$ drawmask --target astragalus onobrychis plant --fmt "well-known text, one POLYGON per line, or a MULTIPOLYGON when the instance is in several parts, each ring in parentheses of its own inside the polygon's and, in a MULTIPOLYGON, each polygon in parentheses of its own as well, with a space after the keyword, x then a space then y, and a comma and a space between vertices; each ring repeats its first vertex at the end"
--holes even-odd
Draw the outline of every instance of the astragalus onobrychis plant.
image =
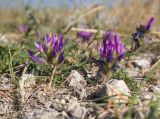
POLYGON ((77 36, 81 38, 83 40, 81 41, 88 42, 90 41, 92 36, 93 36, 93 33, 85 31, 79 31, 78 33, 77 31, 77 36))
POLYGON ((29 50, 28 51, 29 56, 32 60, 33 61, 37 64, 42 64, 49 65, 53 70, 51 77, 51 80, 50 85, 52 81, 53 80, 57 65, 61 64, 64 60, 63 43, 63 37, 61 34, 58 38, 55 34, 53 34, 50 36, 47 34, 45 34, 44 39, 44 41, 41 40, 40 35, 37 31, 38 42, 35 42, 34 44, 37 51, 36 55, 35 53, 34 55, 33 51, 29 50))
POLYGON ((80 50, 81 49, 87 50, 86 49, 90 51, 91 51, 91 50, 90 46, 93 40, 92 38, 93 34, 92 32, 86 31, 78 31, 77 33, 77 37, 80 38, 80 42, 78 42, 78 45, 80 46, 80 50))
POLYGON ((100 59, 101 63, 100 63, 103 69, 104 69, 104 73, 107 75, 109 74, 114 67, 115 65, 116 67, 117 62, 121 61, 122 57, 123 59, 124 50, 124 46, 120 41, 118 34, 113 35, 112 31, 111 33, 110 31, 107 35, 107 37, 104 37, 103 40, 102 44, 99 47, 99 51, 100 59))
POLYGON ((77 34, 77 38, 79 38, 80 39, 77 44, 79 45, 77 46, 79 46, 82 53, 87 52, 85 53, 89 52, 91 55, 92 49, 91 47, 90 49, 90 45, 92 44, 93 39, 92 35, 93 37, 93 33, 88 31, 78 31, 77 34))
POLYGON ((140 25, 136 28, 136 32, 132 33, 132 37, 131 38, 132 42, 131 46, 131 50, 135 50, 140 47, 140 46, 144 44, 144 36, 145 34, 150 32, 150 29, 153 23, 154 19, 152 16, 147 23, 146 25, 140 25))

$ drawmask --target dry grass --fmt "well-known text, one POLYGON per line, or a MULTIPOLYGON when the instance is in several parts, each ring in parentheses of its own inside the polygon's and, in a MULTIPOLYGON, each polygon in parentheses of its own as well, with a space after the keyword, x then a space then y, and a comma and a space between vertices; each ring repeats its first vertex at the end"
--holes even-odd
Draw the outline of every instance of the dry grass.
MULTIPOLYGON (((135 30, 135 25, 143 23, 146 23, 149 18, 153 16, 156 18, 154 19, 160 19, 159 15, 158 14, 160 10, 159 6, 160 4, 159 0, 154 0, 150 1, 150 0, 144 2, 141 0, 132 0, 128 3, 124 2, 123 1, 116 5, 112 8, 104 8, 104 6, 95 7, 97 6, 89 7, 87 7, 83 9, 79 9, 79 10, 74 8, 70 10, 62 9, 46 8, 48 9, 39 9, 34 11, 35 13, 36 19, 38 23, 44 23, 47 25, 49 25, 54 28, 57 27, 61 26, 63 28, 68 25, 67 20, 70 16, 71 17, 75 19, 80 13, 81 18, 85 19, 88 26, 92 26, 92 28, 96 28, 97 26, 101 26, 103 30, 112 29, 120 31, 129 33, 133 31, 134 28, 135 30), (98 23, 98 22, 94 20, 98 14, 103 14, 104 23, 98 23), (61 22, 61 20, 63 24, 57 26, 57 22, 61 22), (44 22, 47 16, 48 19, 49 17, 49 21, 47 21, 47 23, 44 22), (94 12, 94 10, 97 10, 98 8, 98 12, 94 12), (99 24, 103 24, 104 25, 99 25, 99 24)), ((20 8, 18 9, 20 10, 11 10, 6 8, 0 10, 0 14, 1 18, 0 23, 0 29, 2 29, 7 26, 8 26, 8 24, 13 26, 14 27, 18 27, 15 25, 23 23, 25 20, 25 13, 24 9, 20 8)), ((158 25, 158 20, 155 20, 154 27, 157 28, 159 24, 158 25)), ((77 22, 81 21, 81 19, 78 21, 77 22)), ((76 25, 73 26, 76 27, 76 25)))

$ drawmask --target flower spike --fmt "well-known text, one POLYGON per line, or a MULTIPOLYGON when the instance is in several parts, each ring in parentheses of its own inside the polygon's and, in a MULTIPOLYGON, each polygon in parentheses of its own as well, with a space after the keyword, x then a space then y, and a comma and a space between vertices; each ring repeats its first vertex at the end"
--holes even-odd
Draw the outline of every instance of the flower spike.
POLYGON ((150 30, 151 25, 152 26, 154 19, 154 17, 151 17, 148 22, 145 26, 145 30, 150 30))
POLYGON ((41 58, 37 56, 34 55, 32 51, 29 50, 28 52, 29 56, 34 62, 38 64, 42 64, 45 60, 48 64, 55 63, 56 63, 56 62, 52 60, 57 60, 58 63, 62 63, 64 59, 64 54, 62 48, 63 50, 63 37, 61 34, 58 38, 55 34, 52 34, 51 38, 48 34, 45 34, 44 38, 45 42, 44 44, 41 42, 39 33, 37 31, 38 40, 39 41, 34 43, 36 50, 37 48, 40 53, 41 54, 43 55, 40 55, 45 57, 41 58))

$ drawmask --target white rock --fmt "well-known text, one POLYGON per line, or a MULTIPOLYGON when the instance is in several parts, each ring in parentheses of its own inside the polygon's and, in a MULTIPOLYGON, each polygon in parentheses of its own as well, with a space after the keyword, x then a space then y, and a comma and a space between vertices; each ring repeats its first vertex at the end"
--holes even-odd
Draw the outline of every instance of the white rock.
POLYGON ((47 100, 44 104, 45 104, 45 106, 47 109, 50 108, 50 107, 52 103, 52 102, 47 100))
POLYGON ((35 119, 63 119, 66 117, 61 116, 63 117, 59 117, 60 115, 60 113, 58 111, 54 110, 50 112, 45 111, 40 113, 36 115, 35 119))
POLYGON ((124 81, 125 80, 121 80, 113 79, 108 83, 111 85, 116 89, 122 93, 126 95, 130 96, 130 92, 131 92, 124 81))
POLYGON ((68 109, 67 110, 71 113, 73 117, 80 119, 85 119, 85 117, 87 113, 87 109, 86 108, 81 106, 80 103, 74 102, 75 103, 71 103, 68 105, 68 109))
POLYGON ((108 95, 110 96, 117 95, 115 97, 116 101, 125 102, 128 100, 128 96, 132 95, 129 93, 131 92, 124 81, 122 80, 113 79, 110 81, 109 82, 108 86, 107 84, 108 90, 108 95))
POLYGON ((31 85, 35 85, 35 80, 30 80, 35 78, 34 75, 30 74, 24 74, 21 76, 21 80, 19 80, 20 92, 20 93, 22 97, 22 103, 24 103, 26 98, 27 97, 29 93, 24 89, 31 86, 31 85))
POLYGON ((155 88, 154 86, 154 92, 156 93, 160 93, 160 87, 156 86, 155 88))
POLYGON ((8 40, 5 36, 5 35, 0 34, 0 42, 5 43, 7 44, 8 42, 8 40))
POLYGON ((60 100, 60 102, 62 105, 66 104, 66 100, 65 99, 61 99, 63 100, 60 100))
POLYGON ((20 88, 23 89, 24 87, 28 87, 36 82, 34 80, 30 80, 35 78, 33 74, 24 74, 21 76, 21 80, 19 82, 20 88))
POLYGON ((83 76, 79 74, 76 70, 72 70, 70 75, 68 76, 67 80, 69 83, 69 87, 71 87, 75 89, 78 89, 82 90, 87 84, 83 76))
POLYGON ((24 74, 23 76, 22 74, 22 78, 21 76, 22 80, 25 80, 33 78, 34 79, 35 78, 33 74, 24 74))
POLYGON ((153 94, 150 92, 143 92, 140 96, 141 99, 146 100, 151 100, 153 98, 153 94))
POLYGON ((148 68, 150 67, 150 63, 149 60, 145 59, 138 59, 134 61, 135 64, 143 69, 148 68))
POLYGON ((33 74, 24 74, 21 76, 21 80, 19 81, 20 85, 21 88, 25 87, 29 87, 34 84, 35 84, 35 79, 34 81, 35 77, 33 74))
POLYGON ((139 72, 135 70, 130 69, 126 69, 126 71, 128 75, 128 77, 134 77, 138 76, 139 72))
POLYGON ((87 84, 83 76, 78 73, 77 71, 73 70, 72 70, 70 75, 68 76, 67 80, 69 83, 69 87, 74 89, 75 94, 79 96, 77 97, 80 99, 82 99, 86 97, 86 92, 85 87, 87 84))
POLYGON ((152 53, 141 53, 135 56, 136 55, 134 55, 129 58, 132 60, 138 60, 143 59, 147 60, 151 63, 155 58, 156 60, 156 55, 152 53))
POLYGON ((156 93, 160 93, 160 86, 151 86, 150 88, 149 86, 149 91, 152 92, 156 93))

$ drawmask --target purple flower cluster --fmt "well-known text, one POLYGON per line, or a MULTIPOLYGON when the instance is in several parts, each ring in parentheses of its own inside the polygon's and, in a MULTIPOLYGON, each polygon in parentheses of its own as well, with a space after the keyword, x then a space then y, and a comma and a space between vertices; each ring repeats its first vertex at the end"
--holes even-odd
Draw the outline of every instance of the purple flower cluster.
POLYGON ((104 62, 108 64, 108 63, 112 63, 114 61, 119 61, 121 60, 123 56, 124 46, 125 45, 121 44, 118 34, 113 35, 112 32, 109 32, 107 36, 108 36, 107 38, 105 37, 103 38, 103 42, 100 46, 99 48, 99 52, 101 59, 103 59, 104 62))
POLYGON ((147 23, 146 25, 141 25, 136 28, 136 32, 132 33, 132 39, 131 37, 132 41, 132 50, 137 48, 140 47, 140 41, 139 40, 145 37, 143 36, 148 32, 149 32, 154 20, 154 19, 152 16, 147 23))
POLYGON ((19 26, 19 31, 22 33, 26 32, 28 29, 27 25, 23 24, 19 26))
POLYGON ((148 22, 145 26, 145 30, 150 30, 151 25, 152 26, 154 19, 155 18, 151 17, 148 22))
POLYGON ((91 38, 93 34, 91 32, 83 31, 79 31, 78 33, 77 31, 77 36, 81 38, 83 39, 81 40, 88 41, 91 39, 91 38))
POLYGON ((53 64, 51 63, 55 64, 57 62, 55 61, 56 59, 58 63, 62 63, 64 59, 64 55, 62 50, 63 48, 63 38, 61 34, 58 38, 55 34, 53 34, 50 36, 47 34, 45 34, 44 40, 45 38, 45 43, 44 43, 41 41, 39 33, 37 31, 38 40, 39 41, 34 43, 34 44, 36 48, 43 57, 44 58, 36 56, 33 52, 29 50, 28 53, 30 57, 35 63, 40 64, 53 64))

